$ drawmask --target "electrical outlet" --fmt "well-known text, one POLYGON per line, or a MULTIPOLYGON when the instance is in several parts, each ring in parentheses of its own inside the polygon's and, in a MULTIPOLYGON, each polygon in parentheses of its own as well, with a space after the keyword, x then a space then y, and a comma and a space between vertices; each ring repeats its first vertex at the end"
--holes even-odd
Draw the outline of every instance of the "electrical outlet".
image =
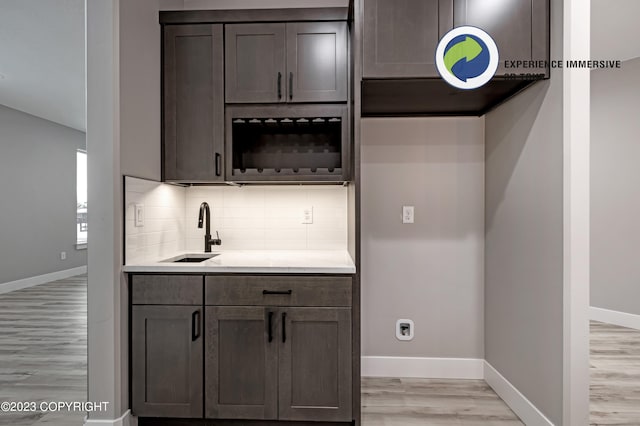
POLYGON ((61 251, 63 252, 60 252, 60 259, 62 260, 66 260, 67 255, 65 251, 61 251))
POLYGON ((310 206, 302 209, 302 224, 312 224, 313 222, 313 208, 314 207, 310 206))
POLYGON ((414 206, 403 206, 402 214, 402 218, 403 224, 410 224, 414 223, 414 206))
POLYGON ((144 205, 142 204, 136 204, 135 207, 135 215, 134 213, 135 218, 134 219, 135 223, 135 227, 143 227, 144 225, 144 205))
POLYGON ((408 341, 413 340, 414 336, 414 331, 415 327, 413 321, 409 319, 399 319, 396 323, 396 335, 397 339, 404 341, 408 341))

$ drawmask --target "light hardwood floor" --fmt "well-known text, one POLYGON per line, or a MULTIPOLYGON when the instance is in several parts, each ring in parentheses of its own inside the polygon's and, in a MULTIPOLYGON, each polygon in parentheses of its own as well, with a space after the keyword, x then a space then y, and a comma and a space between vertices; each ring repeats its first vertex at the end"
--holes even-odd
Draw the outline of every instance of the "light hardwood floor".
MULTIPOLYGON (((87 338, 87 276, 79 276, 0 295, 0 401, 37 401, 86 401, 87 338)), ((0 425, 36 425, 61 426, 82 425, 85 413, 69 412, 48 413, 38 412, 0 413, 0 425)))
POLYGON ((362 400, 363 426, 420 426, 424 425, 435 426, 499 426, 524 425, 521 421, 483 380, 449 380, 382 378, 364 378, 362 382, 362 400))
POLYGON ((640 331, 608 324, 591 321, 591 360, 591 389, 590 424, 595 425, 640 425, 640 331))
MULTIPOLYGON (((0 401, 86 401, 86 276, 80 276, 0 295, 0 401)), ((363 426, 459 425, 463 426, 522 425, 515 415, 483 381, 380 378, 364 378, 362 390, 363 426)), ((591 425, 640 425, 640 331, 599 323, 591 322, 591 425)), ((84 413, 0 413, 0 425, 31 425, 70 426, 82 424, 84 413)))

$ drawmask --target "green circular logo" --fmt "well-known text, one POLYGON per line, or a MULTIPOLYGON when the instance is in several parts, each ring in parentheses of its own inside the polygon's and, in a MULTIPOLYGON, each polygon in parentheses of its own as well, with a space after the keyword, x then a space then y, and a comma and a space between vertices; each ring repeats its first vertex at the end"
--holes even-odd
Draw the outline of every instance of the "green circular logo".
POLYGON ((454 87, 465 90, 479 88, 488 82, 495 74, 499 61, 498 49, 493 39, 484 31, 478 28, 469 26, 455 28, 447 33, 440 41, 436 50, 436 66, 442 78, 454 87))

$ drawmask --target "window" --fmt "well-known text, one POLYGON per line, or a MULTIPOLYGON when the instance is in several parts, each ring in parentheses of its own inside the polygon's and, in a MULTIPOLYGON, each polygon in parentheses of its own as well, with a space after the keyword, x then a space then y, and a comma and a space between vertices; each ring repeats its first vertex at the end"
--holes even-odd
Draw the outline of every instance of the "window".
POLYGON ((77 245, 81 246, 87 244, 88 225, 87 224, 87 155, 85 151, 79 150, 77 152, 77 218, 76 222, 77 234, 77 245))

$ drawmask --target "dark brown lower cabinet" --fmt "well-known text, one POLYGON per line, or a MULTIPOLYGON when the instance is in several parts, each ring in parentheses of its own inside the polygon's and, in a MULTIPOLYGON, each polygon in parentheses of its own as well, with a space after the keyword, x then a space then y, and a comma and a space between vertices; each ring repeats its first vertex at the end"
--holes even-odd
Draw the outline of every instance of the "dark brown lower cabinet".
POLYGON ((351 321, 351 308, 293 308, 283 308, 280 314, 281 326, 279 344, 279 420, 352 421, 351 321))
POLYGON ((273 331, 274 312, 263 307, 233 306, 206 307, 206 333, 205 372, 206 403, 205 418, 270 420, 277 418, 277 344, 268 330, 270 317, 273 331))
POLYGON ((190 419, 179 424, 222 425, 252 423, 272 426, 279 422, 301 424, 350 424, 359 418, 357 398, 359 381, 354 363, 359 354, 354 354, 354 309, 351 277, 344 276, 176 275, 139 274, 131 276, 131 398, 133 415, 143 418, 142 425, 166 425, 173 418, 190 419))
POLYGON ((317 308, 222 306, 206 308, 205 418, 316 421, 352 421, 351 308, 317 308))
POLYGON ((161 306, 137 305, 132 307, 132 327, 131 344, 132 358, 131 373, 132 411, 135 416, 190 418, 203 417, 203 367, 202 306, 161 306))

